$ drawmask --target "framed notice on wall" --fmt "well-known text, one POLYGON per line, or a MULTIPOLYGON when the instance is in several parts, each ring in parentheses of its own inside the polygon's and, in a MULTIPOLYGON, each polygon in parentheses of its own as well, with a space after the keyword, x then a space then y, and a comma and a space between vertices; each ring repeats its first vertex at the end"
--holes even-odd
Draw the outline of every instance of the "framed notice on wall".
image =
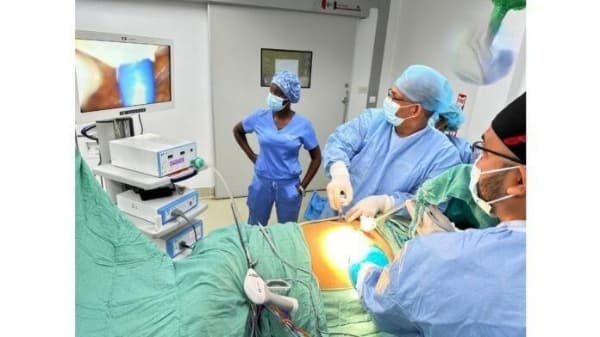
POLYGON ((269 87, 273 76, 277 72, 284 70, 287 70, 298 75, 302 88, 310 88, 311 80, 312 51, 302 51, 275 49, 261 48, 261 87, 269 87))

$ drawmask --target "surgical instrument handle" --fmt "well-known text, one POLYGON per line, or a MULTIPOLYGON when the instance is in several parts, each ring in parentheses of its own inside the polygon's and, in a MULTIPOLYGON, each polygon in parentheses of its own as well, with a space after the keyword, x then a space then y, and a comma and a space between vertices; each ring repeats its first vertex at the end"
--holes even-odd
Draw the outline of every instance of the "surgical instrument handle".
POLYGON ((297 299, 291 297, 275 294, 269 291, 268 302, 269 303, 290 313, 295 313, 298 308, 298 303, 297 299))

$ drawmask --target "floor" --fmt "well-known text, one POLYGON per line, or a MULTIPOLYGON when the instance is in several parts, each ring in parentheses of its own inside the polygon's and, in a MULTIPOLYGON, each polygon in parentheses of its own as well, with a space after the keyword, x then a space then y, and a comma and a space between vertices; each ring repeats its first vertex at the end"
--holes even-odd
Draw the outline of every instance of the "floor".
MULTIPOLYGON (((207 203, 208 209, 197 217, 203 221, 204 225, 204 232, 205 236, 212 231, 235 223, 230 204, 230 199, 201 198, 201 202, 207 203)), ((248 220, 248 209, 246 205, 247 197, 234 198, 234 201, 237 206, 240 217, 239 222, 244 223, 248 220)), ((304 221, 303 215, 312 194, 312 192, 307 192, 306 196, 303 199, 299 215, 299 221, 304 221)), ((274 206, 269 220, 269 224, 278 223, 274 206)), ((324 195, 323 190, 319 194, 324 195)))

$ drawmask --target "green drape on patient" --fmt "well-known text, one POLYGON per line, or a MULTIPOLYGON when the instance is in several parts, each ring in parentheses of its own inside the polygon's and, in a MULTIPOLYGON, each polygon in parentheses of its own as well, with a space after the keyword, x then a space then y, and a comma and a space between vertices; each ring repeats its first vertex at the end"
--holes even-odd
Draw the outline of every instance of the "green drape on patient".
MULTIPOLYGON (((249 304, 243 290, 243 280, 247 270, 246 261, 234 225, 214 231, 197 243, 191 255, 179 261, 173 261, 127 219, 110 200, 77 152, 75 161, 76 183, 76 336, 92 337, 97 336, 162 336, 179 337, 244 336, 249 312, 249 304)), ((295 324, 313 336, 317 336, 316 318, 310 297, 311 291, 319 314, 320 330, 323 336, 345 334, 360 336, 385 336, 377 331, 370 316, 364 311, 353 289, 320 291, 314 279, 309 275, 286 266, 275 255, 256 226, 243 225, 243 234, 253 258, 258 262, 255 269, 265 279, 288 278, 292 285, 289 295, 299 300, 299 310, 292 317, 295 324)), ((267 230, 277 246, 280 255, 294 266, 311 270, 310 256, 300 226, 294 223, 267 226, 267 230)), ((381 233, 396 251, 410 238, 408 219, 394 218, 386 222, 381 233)), ((259 331, 264 336, 292 336, 270 312, 262 311, 259 331)), ((442 190, 445 195, 464 200, 464 180, 459 188, 447 184, 449 177, 443 177, 426 190, 442 190)), ((437 202, 441 200, 424 195, 423 202, 437 202)))
MULTIPOLYGON (((131 223, 108 198, 85 163, 77 152, 75 161, 76 181, 76 335, 84 337, 107 336, 160 336, 179 337, 244 336, 247 329, 246 323, 249 315, 249 304, 243 290, 243 279, 248 269, 234 225, 214 231, 197 243, 191 255, 179 261, 173 261, 131 223)), ((292 285, 289 295, 299 300, 299 310, 292 317, 295 324, 313 336, 317 336, 316 318, 310 297, 311 291, 318 311, 322 336, 327 336, 328 324, 332 332, 347 332, 359 336, 377 336, 373 322, 361 307, 354 290, 320 292, 314 279, 309 275, 284 265, 274 254, 257 227, 244 225, 243 233, 253 259, 257 260, 256 270, 264 279, 289 278, 292 285)), ((280 255, 294 266, 311 270, 310 257, 300 226, 294 223, 268 226, 268 232, 277 246, 280 255)), ((292 336, 269 311, 262 310, 260 329, 262 336, 292 336)))
MULTIPOLYGON (((85 163, 77 152, 75 161, 76 180, 76 336, 171 336, 244 336, 249 310, 249 306, 242 287, 247 266, 234 225, 212 232, 209 239, 199 241, 190 257, 174 262, 131 223, 108 198, 85 163)), ((256 227, 244 226, 244 234, 253 257, 257 259, 256 271, 265 279, 288 278, 302 281, 311 289, 317 305, 321 305, 318 288, 310 275, 292 270, 279 262, 256 227)), ((310 270, 309 254, 298 225, 289 224, 270 227, 269 232, 278 246, 280 255, 294 265, 310 270)), ((292 316, 295 324, 311 334, 316 336, 316 322, 307 288, 293 281, 289 295, 299 300, 299 311, 292 316)), ((290 336, 271 312, 263 311, 260 324, 261 332, 264 336, 290 336)), ((316 308, 320 314, 321 330, 327 331, 323 306, 316 308)))

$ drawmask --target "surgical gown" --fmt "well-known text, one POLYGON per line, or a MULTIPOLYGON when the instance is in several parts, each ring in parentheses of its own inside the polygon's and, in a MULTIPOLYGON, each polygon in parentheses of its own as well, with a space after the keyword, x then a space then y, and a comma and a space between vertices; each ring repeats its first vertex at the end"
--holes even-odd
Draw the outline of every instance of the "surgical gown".
POLYGON ((517 337, 526 335, 525 320, 525 252, 526 246, 525 221, 513 221, 483 230, 470 230, 453 233, 436 233, 413 239, 406 244, 402 255, 389 266, 387 277, 382 277, 382 268, 374 268, 366 272, 365 277, 359 281, 359 294, 364 307, 371 314, 380 330, 399 336, 450 337, 488 337, 503 336, 517 337))
MULTIPOLYGON (((337 161, 343 161, 348 168, 354 195, 352 203, 345 207, 344 211, 348 210, 356 203, 368 196, 385 194, 393 197, 394 206, 403 204, 405 200, 413 196, 424 181, 440 174, 449 168, 461 163, 457 149, 448 139, 445 135, 431 127, 427 127, 407 137, 401 137, 397 135, 393 126, 385 120, 383 109, 367 109, 357 117, 338 127, 333 134, 329 136, 324 151, 324 165, 327 176, 330 176, 329 170, 331 165, 337 161)), ((335 212, 327 204, 320 217, 325 218, 335 216, 335 212)), ((408 216, 407 212, 403 210, 398 214, 408 216)))

